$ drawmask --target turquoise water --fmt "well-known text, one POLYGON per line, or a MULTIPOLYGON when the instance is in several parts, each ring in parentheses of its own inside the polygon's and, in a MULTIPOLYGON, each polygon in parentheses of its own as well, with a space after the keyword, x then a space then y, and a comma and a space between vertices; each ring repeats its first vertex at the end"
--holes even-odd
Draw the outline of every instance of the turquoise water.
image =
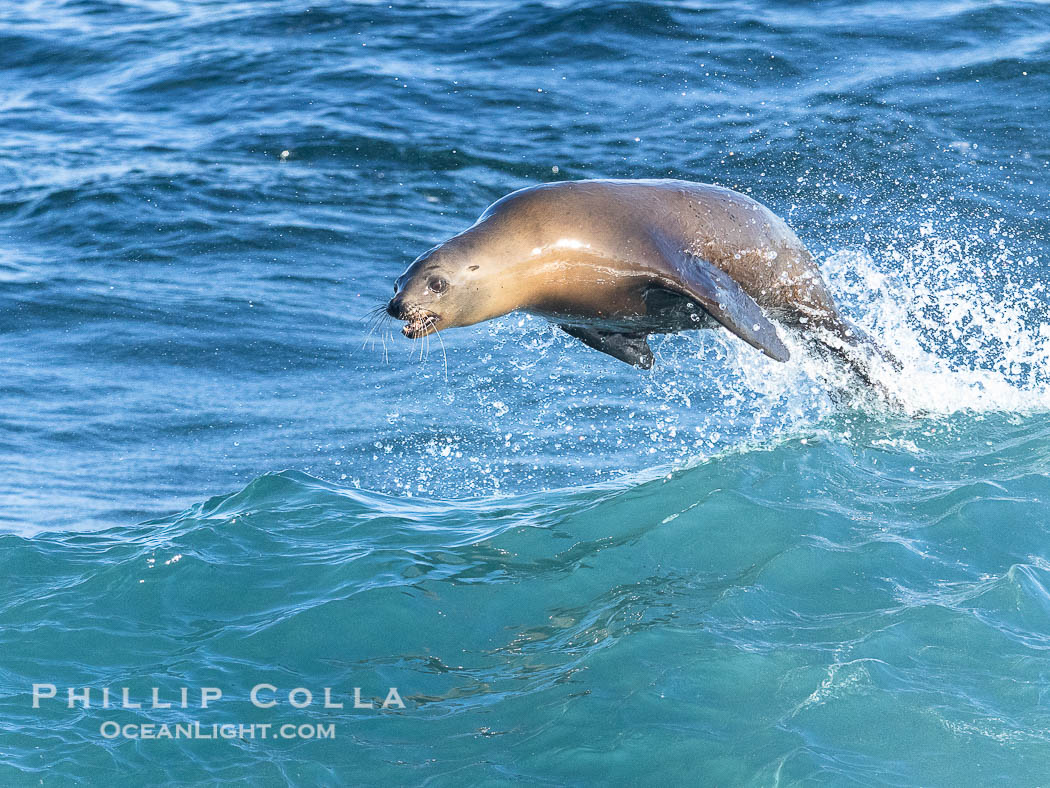
POLYGON ((0 392, 0 784, 544 784, 877 785, 1044 784, 1050 771, 1050 340, 1048 328, 1050 12, 1036 2, 774 3, 402 3, 43 0, 5 5, 0 20, 0 348, 6 361, 0 392), (842 309, 903 360, 903 372, 883 382, 905 406, 893 413, 864 398, 832 403, 826 381, 837 373, 798 352, 780 366, 720 331, 655 340, 656 369, 643 373, 585 348, 535 319, 516 316, 443 334, 427 348, 367 319, 415 255, 469 225, 490 201, 527 184, 583 177, 670 177, 718 183, 753 195, 785 217, 814 252, 842 309), (110 726, 188 725, 296 725, 296 738, 130 738, 110 726), (67 690, 88 687, 93 706, 67 705, 67 690), (250 697, 258 684, 278 705, 261 708, 250 697), (224 696, 201 709, 201 688, 219 688, 224 696), (334 738, 304 735, 302 726, 332 726, 334 738), (297 687, 314 696, 303 709, 288 702, 297 687), (118 708, 123 687, 142 708, 118 708), (379 708, 394 687, 403 704, 379 708))

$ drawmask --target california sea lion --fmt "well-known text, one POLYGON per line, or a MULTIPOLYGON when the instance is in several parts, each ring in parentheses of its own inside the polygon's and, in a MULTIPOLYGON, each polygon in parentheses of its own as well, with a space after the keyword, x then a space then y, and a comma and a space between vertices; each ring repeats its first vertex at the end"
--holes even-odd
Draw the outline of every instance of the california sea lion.
POLYGON ((850 361, 867 380, 866 371, 844 352, 869 341, 841 317, 809 252, 783 220, 752 198, 721 186, 669 180, 594 180, 551 183, 518 190, 492 204, 470 228, 419 256, 396 282, 387 313, 406 323, 403 334, 412 339, 448 328, 470 325, 518 310, 542 316, 591 347, 646 370, 654 363, 647 335, 720 325, 774 359, 785 362, 790 356, 770 318, 796 328, 850 361))

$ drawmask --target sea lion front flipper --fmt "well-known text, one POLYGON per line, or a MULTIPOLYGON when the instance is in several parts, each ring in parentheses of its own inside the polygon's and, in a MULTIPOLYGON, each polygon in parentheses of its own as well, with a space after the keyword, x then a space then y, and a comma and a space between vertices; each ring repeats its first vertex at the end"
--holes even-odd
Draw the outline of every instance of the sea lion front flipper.
POLYGON ((661 282, 662 286, 675 290, 696 301, 716 320, 731 332, 777 361, 787 361, 791 354, 779 337, 775 326, 764 314, 753 298, 732 278, 716 266, 698 257, 683 254, 672 267, 670 282, 661 282))
POLYGON ((654 356, 647 343, 647 333, 631 334, 600 331, 571 325, 559 325, 562 330, 590 347, 631 365, 650 370, 654 362, 654 356))

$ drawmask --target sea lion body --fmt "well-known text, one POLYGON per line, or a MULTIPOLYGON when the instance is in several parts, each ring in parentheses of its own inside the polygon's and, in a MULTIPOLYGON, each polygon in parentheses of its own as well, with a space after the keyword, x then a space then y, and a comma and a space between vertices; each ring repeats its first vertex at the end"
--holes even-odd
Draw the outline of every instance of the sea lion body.
POLYGON ((449 327, 469 325, 518 310, 543 316, 592 347, 646 369, 653 364, 646 336, 721 325, 777 360, 786 360, 789 354, 769 318, 808 330, 823 328, 845 337, 849 335, 807 249, 785 222, 756 200, 726 188, 677 180, 596 180, 552 183, 519 190, 492 204, 470 228, 421 255, 398 280, 387 312, 407 322, 404 333, 413 338, 449 327))

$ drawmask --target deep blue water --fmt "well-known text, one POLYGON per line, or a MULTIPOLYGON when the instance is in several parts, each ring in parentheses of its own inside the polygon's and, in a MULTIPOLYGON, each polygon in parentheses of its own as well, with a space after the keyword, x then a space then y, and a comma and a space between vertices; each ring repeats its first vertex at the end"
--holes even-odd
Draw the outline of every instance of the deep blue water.
POLYGON ((170 0, 13 0, 0 6, 0 584, 0 784, 543 784, 878 785, 1045 784, 1050 770, 1050 135, 1050 6, 1039 2, 473 2, 381 3, 170 0), (829 399, 822 366, 799 355, 779 366, 722 332, 660 338, 653 372, 641 372, 585 348, 536 319, 516 316, 443 334, 427 348, 402 338, 392 322, 369 334, 368 314, 416 254, 468 226, 491 201, 522 185, 589 177, 676 177, 739 188, 783 215, 812 250, 843 309, 905 362, 888 385, 906 412, 829 399), (104 724, 332 723, 334 740, 145 740, 103 736, 104 724), (345 709, 292 708, 287 693, 332 687, 345 709), (397 686, 406 708, 351 710, 353 688, 379 700, 397 686), (142 709, 98 709, 102 687, 144 702, 142 709), (276 708, 253 707, 248 693, 259 682, 278 687, 276 708), (189 709, 149 709, 152 687, 169 702, 190 687, 189 709), (68 688, 92 687, 95 708, 66 708, 68 688), (32 684, 54 683, 58 697, 32 709, 32 684), (199 709, 200 687, 221 687, 223 700, 199 709))

